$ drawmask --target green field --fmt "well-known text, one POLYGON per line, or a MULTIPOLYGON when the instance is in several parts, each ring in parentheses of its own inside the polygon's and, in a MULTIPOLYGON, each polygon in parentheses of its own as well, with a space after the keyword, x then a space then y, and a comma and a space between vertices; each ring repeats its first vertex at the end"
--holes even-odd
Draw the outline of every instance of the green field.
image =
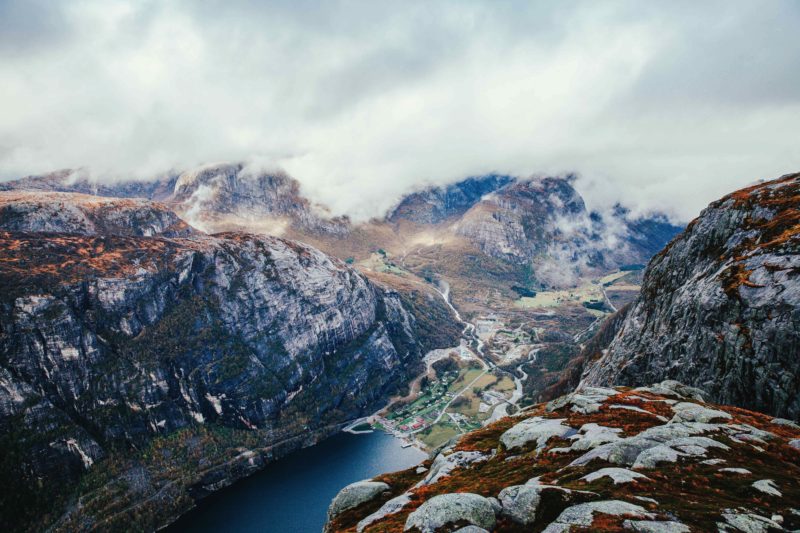
POLYGON ((453 437, 460 434, 460 431, 451 421, 443 419, 429 428, 419 433, 418 438, 427 446, 432 449, 437 447, 446 442, 453 437))

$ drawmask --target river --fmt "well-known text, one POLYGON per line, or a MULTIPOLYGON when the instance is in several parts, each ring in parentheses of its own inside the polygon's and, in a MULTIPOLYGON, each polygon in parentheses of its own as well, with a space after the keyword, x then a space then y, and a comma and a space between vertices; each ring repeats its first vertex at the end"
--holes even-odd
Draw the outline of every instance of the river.
POLYGON ((190 532, 217 532, 222 531, 288 533, 320 532, 325 522, 328 505, 340 489, 350 483, 384 473, 408 468, 426 459, 425 453, 413 447, 400 448, 401 441, 380 431, 366 434, 340 433, 313 446, 293 453, 269 465, 261 471, 211 495, 167 529, 167 533, 190 532))

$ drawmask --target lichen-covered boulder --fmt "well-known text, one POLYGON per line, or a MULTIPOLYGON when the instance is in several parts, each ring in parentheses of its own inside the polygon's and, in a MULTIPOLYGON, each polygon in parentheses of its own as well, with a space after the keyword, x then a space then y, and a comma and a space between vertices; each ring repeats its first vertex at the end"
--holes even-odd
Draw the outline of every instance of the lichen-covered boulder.
POLYGON ((429 485, 448 475, 455 469, 460 467, 464 467, 473 463, 485 461, 491 456, 475 451, 460 451, 449 453, 443 451, 436 456, 426 476, 419 482, 419 486, 429 485))
POLYGON ((538 449, 544 447, 548 440, 553 437, 565 437, 576 432, 572 427, 561 424, 566 419, 549 419, 538 417, 535 417, 519 422, 501 435, 500 442, 509 450, 524 447, 531 443, 535 442, 538 449))
POLYGON ((717 525, 720 532, 734 531, 750 533, 765 533, 771 531, 779 531, 784 530, 779 523, 771 519, 756 514, 743 512, 730 511, 723 514, 724 523, 718 522, 717 525))
POLYGON ((506 515, 516 522, 525 525, 531 524, 535 521, 537 509, 541 500, 541 494, 543 487, 540 485, 516 485, 504 489, 499 493, 498 498, 502 506, 502 513, 506 515))
POLYGON ((690 402, 682 402, 671 406, 675 414, 673 421, 710 423, 712 421, 727 420, 731 419, 731 415, 723 411, 708 408, 698 404, 690 402))
POLYGON ((391 514, 393 514, 401 510, 410 502, 409 494, 405 493, 392 499, 391 499, 382 505, 379 509, 362 520, 357 523, 356 532, 361 533, 367 526, 391 514))
POLYGON ((672 380, 665 380, 650 386, 636 388, 635 391, 649 392, 654 394, 670 396, 677 396, 703 402, 705 392, 698 388, 688 386, 678 381, 672 380))
POLYGON ((673 521, 638 520, 626 520, 623 524, 623 528, 639 533, 688 533, 691 531, 689 527, 679 522, 673 521))
POLYGON ((554 522, 550 524, 544 529, 543 533, 558 533, 570 531, 573 526, 588 527, 592 525, 595 513, 616 516, 628 516, 638 518, 654 519, 655 515, 648 512, 640 506, 619 500, 607 500, 580 504, 569 507, 563 511, 554 522))
POLYGON ((553 503, 555 498, 560 499, 562 503, 567 502, 573 492, 567 489, 551 485, 541 485, 536 478, 523 485, 519 485, 507 487, 499 493, 498 500, 501 506, 500 513, 517 523, 526 526, 532 525, 536 520, 543 500, 553 503))
POLYGON ((591 473, 581 478, 581 479, 591 483, 596 480, 604 478, 608 478, 612 480, 614 484, 622 484, 636 481, 637 479, 650 480, 643 474, 622 468, 607 467, 591 473))
POLYGON ((471 525, 477 526, 490 531, 495 527, 496 519, 493 507, 490 501, 482 496, 470 493, 454 493, 435 496, 411 513, 406 521, 404 530, 408 531, 415 528, 424 533, 433 533, 447 524, 453 524, 464 521, 471 525))
POLYGON ((598 412, 601 404, 611 396, 617 394, 617 391, 611 388, 597 387, 585 387, 580 390, 549 402, 546 407, 547 412, 552 412, 560 409, 565 406, 570 406, 570 411, 586 414, 598 412))
POLYGON ((367 480, 353 483, 343 488, 336 496, 329 507, 328 516, 329 520, 342 512, 355 507, 372 499, 390 488, 386 483, 367 480))

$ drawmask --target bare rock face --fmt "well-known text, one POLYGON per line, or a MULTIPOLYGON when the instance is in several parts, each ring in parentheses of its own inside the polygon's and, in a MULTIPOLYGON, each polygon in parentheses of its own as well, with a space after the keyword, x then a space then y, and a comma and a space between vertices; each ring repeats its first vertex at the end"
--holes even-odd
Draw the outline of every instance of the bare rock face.
POLYGON ((79 194, 52 192, 24 191, 2 191, 0 195, 0 230, 30 232, 53 232, 86 235, 104 235, 184 237, 198 233, 164 205, 141 199, 130 199, 110 198, 79 194))
POLYGON ((641 293, 603 356, 588 368, 583 385, 639 384, 671 379, 704 389, 708 394, 707 399, 762 411, 796 420, 800 419, 800 252, 800 174, 794 174, 738 191, 713 203, 676 239, 649 263, 641 293))
MULTIPOLYGON (((0 478, 20 488, 11 498, 37 498, 43 484, 69 494, 83 475, 98 469, 111 481, 97 489, 106 498, 131 504, 131 514, 117 514, 113 504, 74 508, 57 529, 79 528, 84 519, 142 519, 159 526, 192 505, 190 495, 200 497, 258 468, 274 457, 334 432, 340 423, 372 411, 417 371, 428 342, 398 293, 373 284, 355 270, 307 245, 271 237, 240 234, 207 235, 189 230, 190 238, 139 237, 120 232, 96 234, 116 221, 95 216, 97 212, 117 214, 115 202, 100 201, 100 211, 87 211, 82 197, 65 208, 77 218, 60 218, 57 226, 40 226, 36 210, 21 209, 24 232, 0 231, 0 439, 1 452, 14 460, 1 463, 0 478), (38 228, 70 233, 33 233, 38 228), (117 490, 115 474, 127 479, 117 490), (170 498, 159 490, 169 483, 170 498), (199 456, 203 461, 184 471, 199 456), (172 471, 158 462, 168 460, 172 471)), ((42 516, 15 516, 16 524, 36 522, 42 516)), ((19 509, 36 509, 29 500, 19 509)), ((48 512, 58 512, 50 498, 48 512)))

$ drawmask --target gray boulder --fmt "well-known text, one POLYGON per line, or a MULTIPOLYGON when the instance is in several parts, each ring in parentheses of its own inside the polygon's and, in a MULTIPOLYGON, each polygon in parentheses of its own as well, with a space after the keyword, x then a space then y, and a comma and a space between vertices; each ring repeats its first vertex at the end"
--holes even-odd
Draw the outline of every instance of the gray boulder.
POLYGON ((640 533, 688 533, 691 531, 689 527, 679 522, 673 521, 636 520, 626 520, 623 524, 624 528, 640 533))
POLYGON ((619 500, 604 501, 585 503, 576 505, 569 507, 562 512, 554 522, 550 524, 544 529, 543 533, 556 533, 567 532, 571 530, 573 526, 590 527, 593 521, 595 513, 617 516, 626 515, 631 517, 652 519, 656 518, 654 514, 648 512, 640 506, 619 500))
POLYGON ((503 445, 509 450, 516 448, 521 448, 533 442, 536 443, 537 448, 543 448, 551 437, 565 437, 576 432, 573 428, 560 424, 566 419, 547 419, 539 417, 534 417, 520 422, 501 435, 500 440, 503 445))
POLYGON ((328 519, 330 520, 342 512, 355 507, 374 498, 390 488, 386 483, 368 480, 364 480, 350 484, 342 489, 333 500, 328 511, 328 519))
POLYGON ((391 499, 385 503, 382 507, 359 522, 358 523, 356 529, 358 533, 360 533, 368 526, 374 522, 378 521, 391 514, 398 512, 410 502, 410 498, 407 492, 403 494, 391 499))
POLYGON ((410 514, 405 524, 405 531, 416 528, 423 533, 433 533, 447 524, 465 521, 472 525, 477 526, 489 531, 495 527, 496 519, 492 504, 488 499, 476 494, 468 493, 455 493, 436 496, 426 502, 416 510, 410 514))
POLYGON ((540 485, 519 485, 505 488, 499 493, 498 498, 503 508, 501 512, 509 517, 514 521, 524 525, 529 525, 535 522, 536 516, 536 512, 540 502, 543 487, 540 485))
POLYGON ((462 451, 446 453, 444 451, 436 456, 427 474, 416 486, 425 486, 435 483, 442 478, 450 475, 453 470, 464 467, 477 462, 482 462, 488 460, 490 455, 475 451, 462 451))
POLYGON ((731 415, 723 411, 708 408, 692 402, 682 402, 671 406, 675 415, 672 421, 681 422, 695 422, 708 423, 717 420, 728 420, 732 418, 731 415))

